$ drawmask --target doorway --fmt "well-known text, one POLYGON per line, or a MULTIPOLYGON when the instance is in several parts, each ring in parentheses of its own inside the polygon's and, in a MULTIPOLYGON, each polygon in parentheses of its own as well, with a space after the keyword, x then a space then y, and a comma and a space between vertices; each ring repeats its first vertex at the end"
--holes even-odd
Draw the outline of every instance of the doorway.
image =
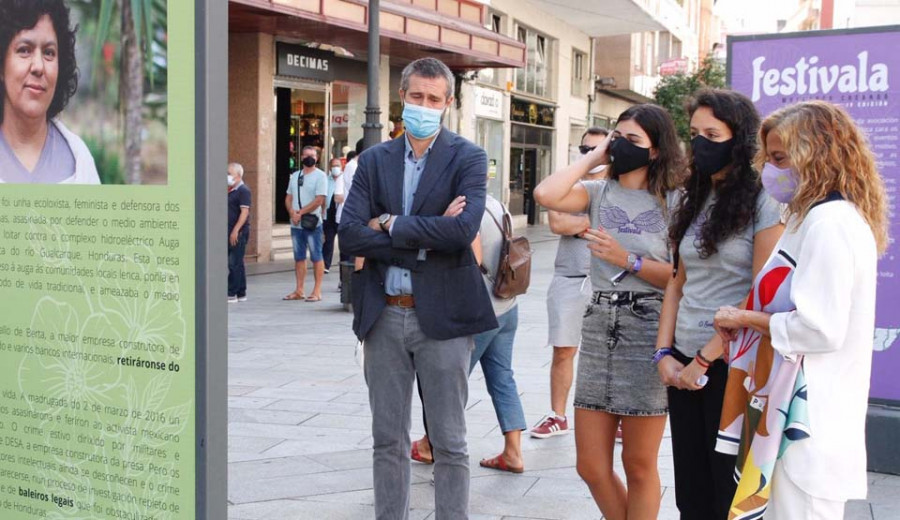
POLYGON ((285 192, 292 173, 300 169, 300 157, 303 147, 312 146, 317 148, 319 161, 318 167, 322 169, 329 159, 327 155, 330 129, 326 122, 330 120, 330 110, 329 93, 326 86, 295 88, 286 85, 275 87, 276 115, 274 210, 276 223, 289 223, 289 216, 284 204, 285 192))
POLYGON ((535 187, 537 183, 538 155, 538 148, 517 148, 513 147, 510 155, 509 210, 512 215, 525 215, 529 225, 534 225, 537 221, 537 213, 533 193, 535 187))

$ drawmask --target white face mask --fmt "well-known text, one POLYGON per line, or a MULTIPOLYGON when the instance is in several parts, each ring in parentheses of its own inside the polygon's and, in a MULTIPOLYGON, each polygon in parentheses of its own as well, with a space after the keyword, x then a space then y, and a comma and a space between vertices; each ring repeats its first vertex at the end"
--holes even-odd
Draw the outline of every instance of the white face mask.
POLYGON ((228 187, 232 187, 235 185, 236 181, 236 180, 232 175, 228 175, 227 178, 228 187))
POLYGON ((331 172, 332 176, 335 177, 339 176, 341 174, 341 170, 340 167, 336 166, 334 167, 332 167, 331 172))

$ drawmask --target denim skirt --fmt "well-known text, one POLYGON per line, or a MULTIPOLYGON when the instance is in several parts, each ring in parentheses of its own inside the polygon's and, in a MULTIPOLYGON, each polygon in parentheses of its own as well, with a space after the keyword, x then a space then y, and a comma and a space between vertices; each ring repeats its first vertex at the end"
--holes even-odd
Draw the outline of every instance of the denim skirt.
POLYGON ((656 293, 598 292, 593 295, 584 313, 581 345, 574 403, 574 407, 624 416, 656 416, 667 414, 667 395, 665 387, 659 379, 657 368, 651 361, 654 353, 663 296, 656 293))

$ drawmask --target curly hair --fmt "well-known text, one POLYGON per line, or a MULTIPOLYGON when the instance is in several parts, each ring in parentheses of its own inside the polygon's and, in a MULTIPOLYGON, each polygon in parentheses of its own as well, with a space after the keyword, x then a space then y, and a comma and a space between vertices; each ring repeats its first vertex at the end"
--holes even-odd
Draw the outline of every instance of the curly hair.
POLYGON ((780 138, 798 178, 797 190, 787 209, 788 215, 798 217, 798 225, 815 205, 832 192, 838 192, 855 205, 872 230, 879 252, 883 255, 889 243, 888 214, 885 185, 878 171, 875 158, 863 133, 843 108, 823 101, 808 101, 785 107, 772 114, 763 121, 759 134, 762 145, 754 161, 760 169, 767 160, 766 140, 772 131, 780 138))
MULTIPOLYGON (((15 36, 20 32, 34 28, 43 15, 49 16, 57 35, 59 72, 56 89, 47 113, 48 121, 63 111, 69 100, 77 92, 78 80, 78 72, 75 48, 77 27, 70 28, 70 11, 65 0, 0 0, 0 70, 4 70, 7 51, 15 36)), ((0 122, 4 121, 3 104, 0 102, 0 122)), ((5 89, 5 85, 0 81, 0 85, 5 89)))
POLYGON ((690 176, 685 185, 685 193, 680 202, 669 230, 669 239, 673 248, 677 249, 691 225, 699 215, 711 193, 715 192, 716 202, 711 206, 709 216, 698 232, 700 258, 707 258, 717 253, 719 244, 743 231, 756 217, 757 198, 762 189, 759 173, 753 169, 752 163, 758 149, 757 134, 760 124, 760 118, 753 104, 746 96, 733 91, 717 89, 702 89, 688 102, 687 111, 691 117, 701 107, 709 108, 716 119, 726 124, 731 131, 733 141, 732 160, 722 180, 714 185, 709 175, 701 175, 691 160, 690 176))
MULTIPOLYGON (((684 175, 684 159, 673 120, 666 110, 656 104, 638 104, 627 109, 618 117, 618 122, 633 120, 645 131, 650 139, 652 147, 657 149, 658 153, 657 157, 651 160, 648 169, 648 192, 658 198, 663 208, 666 208, 666 198, 669 192, 678 187, 684 175)), ((610 174, 610 179, 617 181, 621 175, 613 170, 610 174)))

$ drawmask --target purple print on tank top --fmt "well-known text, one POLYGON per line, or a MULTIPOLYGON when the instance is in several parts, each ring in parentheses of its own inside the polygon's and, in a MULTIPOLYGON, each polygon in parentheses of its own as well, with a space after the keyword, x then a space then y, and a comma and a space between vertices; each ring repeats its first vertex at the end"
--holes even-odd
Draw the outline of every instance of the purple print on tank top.
POLYGON ((640 213, 632 220, 624 209, 617 206, 604 206, 599 208, 598 214, 601 225, 608 230, 617 230, 619 233, 640 235, 645 232, 652 233, 658 233, 666 229, 666 222, 660 210, 650 210, 640 213))

